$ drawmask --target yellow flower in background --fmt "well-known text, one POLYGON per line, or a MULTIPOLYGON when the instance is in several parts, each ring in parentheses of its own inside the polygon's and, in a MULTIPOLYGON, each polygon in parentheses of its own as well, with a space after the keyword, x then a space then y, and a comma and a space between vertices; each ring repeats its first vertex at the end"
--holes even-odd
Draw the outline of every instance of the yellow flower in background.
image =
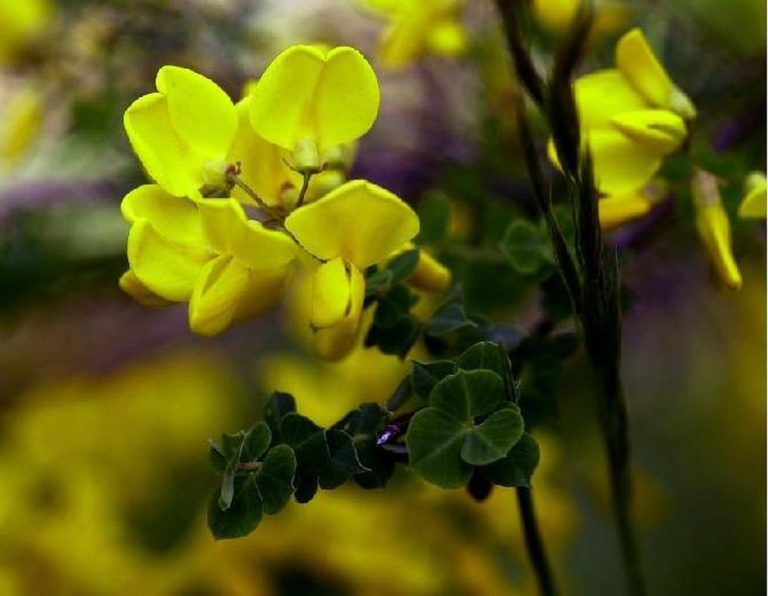
MULTIPOLYGON (((564 33, 572 23, 581 4, 582 0, 533 0, 533 10, 536 20, 546 29, 553 33, 558 34, 564 33)), ((599 36, 620 30, 632 16, 632 7, 624 2, 609 0, 597 0, 594 4, 594 20, 591 31, 591 36, 599 36)))
POLYGON ((32 144, 38 137, 42 127, 44 112, 42 94, 33 88, 29 87, 12 96, 8 102, 2 114, 2 133, 0 137, 0 161, 12 164, 17 161, 26 154, 32 144))
POLYGON ((225 175, 229 166, 228 155, 238 127, 238 119, 234 105, 225 92, 209 79, 188 69, 175 66, 164 66, 157 72, 156 85, 158 92, 145 95, 133 102, 124 115, 124 125, 132 146, 149 176, 168 193, 175 196, 201 197, 209 189, 223 188, 226 183, 225 175))
POLYGON ((371 66, 357 50, 344 46, 330 49, 309 45, 294 45, 278 55, 266 69, 250 95, 250 118, 254 132, 270 142, 292 153, 292 166, 299 171, 317 171, 322 167, 324 154, 335 147, 356 140, 370 129, 378 113, 380 94, 377 78, 371 66))
POLYGON ((0 3, 0 65, 8 63, 15 59, 20 49, 31 40, 43 33, 51 20, 53 9, 51 2, 44 0, 29 0, 17 1, 5 0, 0 3))
POLYGON ((721 280, 729 289, 736 290, 740 289, 742 284, 741 274, 733 256, 731 245, 731 232, 730 223, 726 212, 722 204, 717 179, 711 174, 702 170, 697 170, 692 179, 692 191, 693 201, 696 213, 696 227, 712 264, 721 280))
POLYGON ((322 262, 315 271, 313 280, 312 319, 318 352, 324 357, 333 359, 345 355, 353 346, 360 327, 360 318, 365 292, 364 269, 387 258, 391 253, 418 234, 419 228, 418 216, 410 207, 395 195, 378 186, 363 180, 354 180, 346 183, 315 202, 293 211, 285 220, 285 227, 305 250, 322 262))
POLYGON ((766 191, 767 187, 766 176, 764 172, 752 172, 747 178, 745 182, 745 195, 739 207, 738 214, 740 218, 766 218, 766 191))
POLYGON ((267 229, 258 222, 247 219, 241 205, 235 199, 201 199, 194 201, 169 195, 157 185, 145 185, 129 193, 123 200, 121 208, 126 219, 132 224, 128 240, 128 258, 130 269, 120 285, 140 302, 147 303, 147 292, 169 302, 189 302, 189 325, 195 333, 208 336, 220 333, 236 321, 259 316, 272 307, 281 296, 290 272, 289 266, 297 255, 297 247, 287 235, 281 232, 267 229))
POLYGON ((380 41, 379 58, 382 64, 390 68, 399 68, 407 66, 419 58, 430 54, 452 57, 461 55, 466 49, 468 41, 465 29, 461 19, 461 11, 464 4, 464 0, 362 0, 365 6, 383 15, 389 21, 380 41))

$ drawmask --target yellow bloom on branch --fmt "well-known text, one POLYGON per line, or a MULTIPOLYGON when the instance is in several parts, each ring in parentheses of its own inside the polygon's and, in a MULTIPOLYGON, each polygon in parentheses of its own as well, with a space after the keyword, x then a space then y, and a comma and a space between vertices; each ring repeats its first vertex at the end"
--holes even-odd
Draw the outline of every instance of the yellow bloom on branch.
POLYGON ((195 201, 172 196, 156 185, 145 185, 134 190, 122 200, 122 212, 131 225, 128 242, 128 257, 130 272, 123 277, 121 287, 142 303, 151 302, 151 294, 170 302, 189 302, 189 324, 193 332, 208 336, 218 334, 236 321, 259 316, 272 307, 280 298, 290 273, 290 265, 297 255, 297 247, 285 233, 267 229, 258 222, 247 220, 241 205, 233 199, 202 199, 195 201))
POLYGON ((363 180, 348 182, 315 202, 292 212, 285 220, 285 227, 305 250, 322 262, 314 272, 312 319, 318 352, 324 357, 333 359, 345 355, 353 346, 360 329, 360 320, 365 292, 363 269, 388 258, 390 254, 417 235, 419 230, 418 216, 406 203, 385 189, 363 180))
MULTIPOLYGON (((604 208, 607 227, 614 227, 641 215, 650 208, 650 203, 645 204, 646 187, 659 169, 664 158, 678 150, 688 136, 687 121, 695 117, 696 111, 691 101, 673 82, 654 54, 641 31, 634 29, 622 37, 616 48, 616 68, 603 70, 583 76, 575 82, 574 91, 580 120, 582 140, 593 157, 596 182, 601 195, 613 202, 604 208)), ((554 147, 550 142, 550 157, 557 163, 554 147)))
POLYGON ((363 0, 363 4, 387 18, 389 22, 382 36, 379 56, 382 64, 391 68, 399 68, 407 66, 423 56, 432 54, 451 57, 461 55, 467 48, 467 35, 461 19, 461 12, 464 2, 459 0, 363 0))
POLYGON ((319 170, 324 162, 324 154, 340 145, 356 140, 371 128, 378 113, 380 94, 377 78, 371 66, 357 50, 349 47, 337 47, 330 50, 313 45, 294 45, 278 55, 266 69, 250 96, 250 118, 253 129, 259 136, 291 153, 295 170, 312 172, 319 170))
POLYGON ((742 278, 732 252, 731 243, 731 230, 729 220, 721 200, 717 179, 710 173, 699 169, 692 178, 692 193, 696 216, 696 226, 702 242, 715 269, 722 282, 730 289, 737 290, 741 288, 742 278))

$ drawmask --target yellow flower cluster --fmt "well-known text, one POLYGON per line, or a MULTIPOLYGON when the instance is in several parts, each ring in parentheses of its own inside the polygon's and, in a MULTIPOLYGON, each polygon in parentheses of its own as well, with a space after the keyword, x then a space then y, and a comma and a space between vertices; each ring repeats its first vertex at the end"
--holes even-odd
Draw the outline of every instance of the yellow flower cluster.
POLYGON ((145 305, 189 302, 189 326, 196 334, 216 335, 238 320, 260 316, 279 301, 296 265, 307 266, 313 273, 312 323, 320 355, 337 359, 348 352, 359 333, 365 288, 363 269, 388 258, 419 233, 419 218, 405 202, 385 189, 362 179, 342 183, 337 177, 321 179, 325 166, 340 161, 348 145, 366 133, 376 120, 381 95, 375 73, 363 56, 354 48, 294 45, 277 56, 242 100, 235 105, 221 88, 204 76, 182 67, 163 66, 156 77, 157 92, 140 97, 125 111, 124 124, 133 148, 154 183, 135 188, 123 199, 122 212, 131 225, 128 243, 129 271, 121 278, 121 287, 145 305))
POLYGON ((608 230, 647 213, 656 197, 658 185, 649 184, 659 169, 664 157, 678 150, 688 135, 687 122, 695 117, 696 111, 691 101, 673 82, 654 54, 641 31, 635 28, 621 38, 616 47, 616 68, 601 70, 582 77, 576 81, 574 91, 582 129, 582 137, 593 158, 597 185, 603 197, 600 202, 601 225, 608 230))

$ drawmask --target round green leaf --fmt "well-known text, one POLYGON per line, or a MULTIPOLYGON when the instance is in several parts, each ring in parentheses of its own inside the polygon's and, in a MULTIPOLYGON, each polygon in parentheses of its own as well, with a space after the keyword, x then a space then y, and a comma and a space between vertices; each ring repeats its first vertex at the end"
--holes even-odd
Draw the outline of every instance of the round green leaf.
POLYGON ((465 438, 461 451, 461 456, 464 461, 473 465, 487 465, 504 457, 507 453, 520 439, 523 433, 524 426, 523 419, 517 406, 509 406, 494 412, 480 425, 471 429, 465 438))
POLYGON ((280 444, 269 451, 257 476, 257 486, 262 499, 263 511, 268 514, 275 514, 283 508, 293 494, 294 490, 293 480, 297 465, 296 458, 292 448, 285 444, 280 444))
POLYGON ((533 275, 544 265, 553 261, 550 246, 545 234, 539 227, 524 219, 518 219, 511 222, 505 233, 500 245, 501 250, 514 270, 523 275, 533 275))
POLYGON ((505 457, 487 466, 482 469, 483 475, 494 484, 507 487, 531 487, 531 478, 539 462, 540 454, 538 444, 530 434, 525 433, 505 457))
POLYGON ((245 536, 254 530, 260 522, 262 517, 262 502, 252 475, 235 479, 235 494, 230 506, 225 512, 219 507, 219 491, 215 492, 210 501, 208 509, 208 524, 213 536, 217 539, 235 538, 245 536))
POLYGON ((458 420, 467 422, 470 417, 483 416, 494 410, 504 399, 505 391, 503 380, 498 374, 488 370, 475 370, 473 371, 460 371, 446 377, 435 385, 430 396, 430 405, 449 414, 458 420))
POLYGON ((424 479, 443 488, 457 488, 467 484, 473 469, 461 459, 460 452, 468 429, 462 423, 446 412, 435 408, 427 408, 415 414, 410 423, 406 439, 411 467, 424 479))

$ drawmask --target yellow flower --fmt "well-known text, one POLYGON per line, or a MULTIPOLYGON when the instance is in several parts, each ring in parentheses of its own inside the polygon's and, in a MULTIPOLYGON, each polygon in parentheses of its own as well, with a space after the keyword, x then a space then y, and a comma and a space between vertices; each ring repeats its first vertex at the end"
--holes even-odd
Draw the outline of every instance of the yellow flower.
POLYGON ((384 15, 389 21, 380 43, 380 59, 382 64, 391 68, 399 68, 407 66, 424 55, 433 54, 452 57, 462 54, 467 47, 467 37, 461 18, 462 0, 362 0, 367 7, 384 15))
POLYGON ((201 199, 194 201, 172 196, 156 185, 144 185, 129 193, 123 200, 121 207, 125 218, 132 224, 128 241, 128 257, 130 272, 121 279, 121 287, 142 303, 152 302, 151 294, 170 302, 189 302, 189 324, 193 332, 208 336, 220 333, 235 321, 259 316, 272 307, 281 296, 290 272, 290 264, 297 257, 297 247, 285 233, 267 229, 258 222, 247 220, 241 205, 235 199, 201 199))
POLYGON ((602 70, 582 77, 575 82, 575 95, 582 128, 582 135, 592 154, 598 187, 604 195, 622 195, 636 192, 650 180, 659 168, 663 158, 677 150, 688 135, 685 120, 695 117, 695 109, 687 96, 674 85, 648 45, 641 31, 634 28, 618 42, 616 53, 617 69, 602 70))
POLYGON ((25 0, 21 2, 6 1, 0 2, 0 64, 4 64, 13 60, 24 45, 44 31, 51 19, 52 11, 51 3, 46 0, 25 0))
POLYGON ((603 230, 608 231, 648 214, 654 205, 664 199, 668 193, 668 186, 666 182, 660 179, 654 179, 642 188, 631 193, 609 196, 601 199, 598 204, 600 225, 603 230))
POLYGON ((338 47, 331 49, 308 45, 294 45, 278 55, 266 69, 250 96, 250 119, 254 131, 268 141, 292 153, 294 167, 301 171, 317 171, 321 167, 323 154, 337 146, 354 141, 370 129, 378 113, 380 94, 377 78, 371 66, 357 50, 349 47, 338 47))
POLYGON ((316 331, 315 338, 318 353, 325 358, 334 359, 345 355, 353 346, 359 331, 365 288, 363 273, 364 269, 387 258, 391 253, 418 234, 419 218, 410 207, 395 195, 378 186, 363 180, 354 180, 346 183, 315 202, 293 211, 285 220, 285 227, 306 251, 322 262, 317 268, 313 276, 312 324, 316 331))
MULTIPOLYGON (((564 33, 572 23, 581 4, 581 0, 533 0, 533 10, 536 20, 546 29, 556 34, 564 33)), ((595 12, 594 22, 592 26, 591 34, 599 36, 619 30, 630 19, 632 12, 631 7, 625 3, 611 0, 596 0, 594 8, 595 12)))
POLYGON ((25 154, 31 145, 39 135, 43 120, 43 98, 39 92, 31 88, 27 88, 12 97, 9 101, 3 115, 4 126, 0 138, 0 160, 8 162, 12 164, 25 154))
POLYGON ((731 246, 731 232, 729 219, 723 207, 716 178, 711 174, 699 169, 692 178, 692 192, 694 205, 696 212, 696 227, 706 250, 713 265, 720 278, 729 289, 736 290, 740 289, 742 284, 742 277, 733 256, 731 246))
POLYGON ((740 218, 766 218, 766 190, 767 186, 765 173, 761 172, 752 172, 747 178, 745 182, 745 195, 739 207, 738 214, 740 218))
POLYGON ((231 99, 211 80, 188 69, 175 66, 164 66, 157 72, 156 85, 158 92, 145 95, 133 102, 124 115, 124 125, 133 148, 150 177, 167 192, 178 197, 200 197, 210 189, 219 189, 225 186, 225 174, 229 166, 228 155, 238 127, 238 117, 231 99))

